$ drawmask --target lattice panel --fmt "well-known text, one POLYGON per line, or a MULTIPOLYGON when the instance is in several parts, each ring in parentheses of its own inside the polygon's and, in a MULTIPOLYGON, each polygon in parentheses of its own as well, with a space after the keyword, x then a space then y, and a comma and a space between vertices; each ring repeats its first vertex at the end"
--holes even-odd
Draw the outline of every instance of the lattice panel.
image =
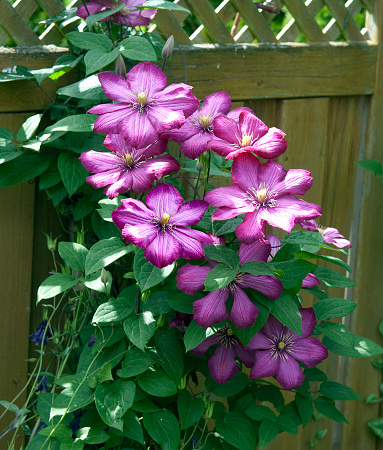
MULTIPOLYGON (((173 0, 177 3, 189 9, 193 14, 189 15, 183 12, 159 10, 149 31, 158 32, 165 37, 173 34, 178 44, 217 43, 221 44, 262 42, 267 43, 290 42, 326 42, 340 40, 365 42, 369 38, 368 31, 364 26, 365 13, 372 14, 375 0, 222 0, 173 0)), ((74 0, 65 7, 62 0, 0 0, 0 45, 23 45, 60 44, 64 32, 54 23, 44 29, 38 22, 39 15, 43 14, 52 17, 77 4, 78 0, 74 0)))

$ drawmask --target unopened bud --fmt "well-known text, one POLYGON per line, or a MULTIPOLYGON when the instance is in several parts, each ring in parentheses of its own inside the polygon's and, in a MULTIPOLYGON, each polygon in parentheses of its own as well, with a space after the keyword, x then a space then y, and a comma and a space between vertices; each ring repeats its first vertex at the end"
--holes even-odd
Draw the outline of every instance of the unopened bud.
POLYGON ((56 250, 57 242, 58 238, 54 239, 46 234, 45 233, 47 240, 47 244, 48 250, 52 252, 56 250))
POLYGON ((123 58, 120 53, 119 55, 115 62, 115 73, 120 76, 125 77, 126 77, 127 72, 125 63, 123 58))
POLYGON ((109 275, 107 271, 103 268, 102 267, 101 275, 100 279, 103 284, 107 284, 109 280, 109 275))
POLYGON ((196 170, 199 172, 203 171, 204 166, 203 165, 199 160, 196 165, 196 170))
POLYGON ((179 389, 181 390, 186 388, 187 380, 186 381, 187 376, 186 375, 182 377, 180 381, 180 385, 179 383, 178 388, 179 389))
POLYGON ((206 160, 210 159, 209 158, 209 151, 205 151, 203 154, 203 156, 205 159, 206 160))
POLYGON ((167 40, 163 48, 162 53, 162 58, 165 59, 169 59, 172 55, 174 48, 174 37, 172 34, 167 40))
POLYGON ((210 402, 207 407, 205 411, 205 417, 207 418, 211 418, 213 415, 215 402, 210 402))
POLYGON ((160 328, 164 326, 165 324, 166 319, 164 314, 162 314, 158 317, 157 322, 157 328, 160 328))

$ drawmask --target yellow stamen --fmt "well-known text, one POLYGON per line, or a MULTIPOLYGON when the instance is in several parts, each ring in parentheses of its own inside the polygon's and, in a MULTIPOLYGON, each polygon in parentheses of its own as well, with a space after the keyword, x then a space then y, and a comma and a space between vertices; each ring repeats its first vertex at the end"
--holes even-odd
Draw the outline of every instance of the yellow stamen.
POLYGON ((146 96, 145 92, 141 92, 139 93, 138 94, 138 101, 141 107, 145 106, 147 102, 146 97, 146 96))
POLYGON ((131 153, 127 153, 125 159, 127 164, 130 165, 132 164, 133 160, 133 155, 131 153))
POLYGON ((252 142, 253 138, 253 134, 249 135, 245 133, 244 135, 243 133, 241 145, 243 147, 250 146, 252 142))
POLYGON ((166 226, 168 224, 170 217, 170 215, 166 213, 165 212, 162 216, 160 223, 162 226, 166 226))
POLYGON ((234 335, 234 333, 230 327, 229 329, 227 329, 226 333, 229 337, 230 336, 234 335))
POLYGON ((200 115, 200 122, 201 124, 204 129, 209 127, 210 121, 210 116, 207 114, 203 114, 205 115, 200 115))
POLYGON ((259 189, 256 192, 256 196, 259 203, 264 203, 265 199, 266 201, 267 193, 267 189, 264 187, 259 189))
POLYGON ((286 346, 287 345, 283 342, 279 342, 278 344, 278 348, 279 350, 283 350, 286 346))

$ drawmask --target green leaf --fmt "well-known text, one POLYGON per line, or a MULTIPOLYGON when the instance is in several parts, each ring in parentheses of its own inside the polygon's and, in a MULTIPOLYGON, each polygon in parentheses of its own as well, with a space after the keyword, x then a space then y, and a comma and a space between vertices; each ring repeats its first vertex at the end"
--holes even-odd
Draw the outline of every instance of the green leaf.
POLYGON ((63 424, 58 424, 60 425, 51 425, 41 429, 41 433, 39 432, 40 435, 45 436, 49 436, 52 431, 54 430, 54 431, 51 436, 60 441, 61 442, 67 443, 71 443, 73 442, 72 437, 72 430, 67 426, 63 424))
POLYGON ((49 424, 50 418, 50 411, 52 406, 54 395, 50 392, 40 392, 37 398, 37 410, 38 414, 41 418, 41 419, 45 424, 49 424))
POLYGON ((164 280, 170 275, 174 268, 174 263, 165 267, 161 269, 154 266, 145 258, 143 249, 138 249, 136 252, 133 265, 134 274, 137 281, 140 287, 141 291, 145 291, 158 284, 164 280))
MULTIPOLYGON (((149 298, 144 301, 143 306, 143 311, 148 311, 152 312, 153 316, 158 316, 162 314, 165 314, 173 310, 167 302, 167 298, 173 295, 177 291, 167 291, 161 290, 149 295, 149 298)), ((132 274, 133 278, 134 276, 133 272, 132 274)))
POLYGON ((80 187, 86 182, 86 178, 88 175, 88 171, 84 168, 76 155, 72 153, 61 153, 58 158, 58 168, 60 172, 63 183, 68 193, 70 198, 77 190, 80 187))
POLYGON ((212 224, 213 232, 214 236, 219 236, 227 234, 235 231, 236 227, 242 223, 244 219, 245 214, 242 214, 232 219, 221 221, 216 221, 212 222, 212 224))
POLYGON ((114 323, 125 320, 132 312, 131 302, 124 299, 116 299, 112 298, 106 303, 100 305, 97 309, 92 319, 92 323, 102 324, 107 323, 114 322, 114 323))
POLYGON ((74 31, 66 34, 66 36, 71 43, 80 48, 89 50, 96 49, 102 49, 106 51, 110 51, 113 47, 112 41, 106 36, 102 34, 98 34, 90 32, 78 32, 74 31))
POLYGON ((96 372, 107 364, 110 363, 113 369, 123 358, 126 351, 126 341, 121 339, 124 339, 123 329, 115 327, 113 328, 104 328, 102 333, 97 333, 98 340, 92 347, 84 346, 80 356, 77 368, 77 374, 83 374, 88 370, 90 365, 92 365, 92 373, 96 372), (102 345, 106 346, 101 350, 102 345))
POLYGON ((89 29, 91 29, 95 23, 112 15, 123 9, 126 6, 124 2, 112 10, 108 9, 104 11, 90 15, 85 19, 87 25, 89 29))
POLYGON ((151 368, 139 376, 138 377, 138 384, 143 390, 151 395, 158 397, 166 397, 171 396, 177 393, 177 387, 173 380, 160 368, 151 368))
POLYGON ((34 70, 31 70, 31 72, 35 77, 36 80, 39 85, 48 77, 53 80, 55 80, 59 78, 63 75, 68 72, 73 68, 77 66, 79 62, 83 60, 83 54, 77 57, 73 55, 65 55, 59 58, 51 68, 46 68, 34 70))
POLYGON ((156 349, 156 352, 153 356, 165 371, 172 379, 177 386, 180 383, 183 372, 183 351, 179 342, 172 330, 159 329, 154 337, 154 341, 156 349))
POLYGON ((294 231, 284 237, 286 238, 281 241, 289 244, 308 245, 321 246, 323 243, 323 239, 320 233, 316 231, 294 231))
POLYGON ((311 418, 313 411, 312 403, 312 399, 311 395, 307 397, 297 394, 296 393, 295 401, 300 417, 302 421, 302 426, 305 427, 308 423, 311 418))
POLYGON ((260 261, 250 261, 246 262, 240 266, 240 272, 243 273, 248 273, 253 275, 256 276, 266 275, 274 277, 276 276, 272 269, 264 262, 260 261))
POLYGON ((61 180, 61 176, 56 164, 52 163, 51 163, 47 171, 46 171, 40 176, 39 185, 39 190, 47 189, 52 187, 58 184, 61 180))
POLYGON ((106 67, 114 61, 118 57, 119 53, 118 49, 116 47, 113 51, 109 52, 103 49, 97 49, 89 50, 85 55, 84 61, 86 66, 86 76, 106 67))
POLYGON ((383 439, 383 418, 377 418, 368 422, 368 425, 375 435, 377 436, 381 439, 383 439))
POLYGON ((82 278, 82 282, 83 282, 85 286, 92 290, 103 293, 110 293, 112 282, 112 275, 109 271, 105 271, 107 276, 108 276, 108 281, 105 286, 103 282, 101 280, 101 271, 93 274, 88 277, 84 278, 82 278))
POLYGON ((320 325, 316 325, 315 329, 333 341, 341 345, 344 345, 352 348, 354 343, 353 335, 351 333, 343 324, 329 322, 325 322, 320 325))
POLYGON ((14 159, 10 160, 0 165, 0 188, 2 188, 18 184, 32 179, 40 175, 48 169, 49 165, 49 161, 36 154, 24 154, 14 159))
POLYGON ((231 269, 227 266, 223 264, 219 264, 213 268, 207 275, 205 281, 205 288, 209 291, 213 291, 221 289, 229 284, 234 280, 238 273, 238 268, 231 269))
POLYGON ((154 334, 157 324, 151 312, 144 312, 138 315, 133 313, 125 320, 123 325, 126 333, 131 342, 142 350, 144 350, 145 345, 154 334))
POLYGON ((134 399, 136 388, 134 381, 124 381, 120 379, 110 384, 99 384, 96 389, 95 394, 95 402, 97 410, 106 424, 119 430, 123 431, 123 416, 128 409, 132 406, 134 399))
POLYGON ((267 265, 273 270, 280 270, 285 274, 281 279, 284 289, 291 289, 301 284, 304 278, 311 272, 317 268, 317 266, 307 261, 297 259, 299 260, 293 260, 281 262, 272 262, 267 265))
POLYGON ((272 314, 283 324, 299 335, 301 335, 302 322, 302 318, 298 307, 290 295, 282 291, 280 298, 274 301, 274 306, 272 310, 272 314))
POLYGON ((275 413, 269 408, 267 406, 259 405, 253 405, 245 410, 245 414, 253 420, 258 421, 262 421, 266 420, 273 421, 276 419, 275 413))
POLYGON ((238 254, 232 250, 228 249, 223 245, 218 245, 216 244, 205 247, 204 252, 205 250, 205 257, 213 260, 219 263, 222 263, 228 266, 232 269, 238 269, 240 262, 238 254))
POLYGON ((49 277, 43 281, 38 289, 37 298, 37 304, 43 299, 51 298, 74 287, 79 281, 79 279, 75 279, 72 275, 68 274, 64 274, 55 274, 49 277))
POLYGON ((317 410, 324 415, 337 422, 348 423, 347 419, 343 415, 335 406, 334 400, 323 397, 317 397, 314 401, 314 405, 317 410))
POLYGON ((342 384, 335 382, 329 381, 325 381, 321 383, 320 390, 321 394, 325 397, 335 400, 361 400, 361 397, 350 388, 342 384))
POLYGON ((177 450, 180 445, 180 430, 178 421, 174 415, 166 410, 161 411, 143 415, 143 421, 144 427, 155 442, 157 442, 162 450, 177 450))
POLYGON ((0 82, 19 81, 33 79, 35 79, 34 75, 30 72, 29 72, 27 68, 23 66, 14 66, 12 67, 10 72, 5 72, 4 69, 0 72, 0 82))
POLYGON ((193 310, 193 302, 203 297, 199 296, 194 296, 182 293, 180 293, 178 294, 166 299, 167 303, 176 311, 177 311, 188 314, 192 314, 193 310))
POLYGON ((265 447, 268 443, 275 439, 279 432, 279 428, 277 424, 272 421, 268 420, 265 420, 261 422, 259 429, 259 444, 261 449, 265 447))
POLYGON ((251 380, 249 378, 244 372, 238 371, 235 376, 223 384, 218 383, 209 375, 206 379, 206 389, 219 397, 228 397, 236 395, 248 386, 251 380))
POLYGON ((156 53, 153 47, 150 42, 146 39, 142 37, 138 36, 133 36, 124 40, 119 44, 118 49, 121 54, 127 58, 138 61, 157 61, 156 53))
POLYGON ((337 272, 327 268, 323 267, 318 267, 313 273, 327 286, 339 288, 343 288, 355 286, 357 284, 349 278, 337 272))
POLYGON ((93 245, 90 250, 86 258, 85 267, 85 271, 87 276, 109 265, 128 253, 134 250, 135 247, 131 244, 126 246, 120 238, 113 237, 111 238, 102 240, 93 245))
POLYGON ((84 442, 84 443, 89 445, 93 444, 94 445, 101 444, 109 440, 109 435, 103 431, 89 427, 85 427, 78 429, 76 432, 76 438, 75 443, 77 439, 84 442))
POLYGON ((341 345, 326 337, 324 337, 322 343, 332 352, 343 356, 360 357, 360 358, 374 356, 383 354, 383 347, 366 338, 352 334, 353 338, 353 347, 341 345))
POLYGON ((93 131, 94 123, 97 117, 96 115, 92 114, 77 114, 70 116, 66 117, 60 120, 53 125, 45 129, 45 133, 50 133, 54 131, 60 131, 83 132, 88 132, 93 131))
MULTIPOLYGON (((213 335, 217 332, 219 328, 215 325, 206 329, 203 327, 198 326, 194 320, 192 320, 185 332, 184 339, 185 351, 187 352, 196 347, 207 338, 213 335)), ((217 342, 218 344, 218 339, 217 342)))
POLYGON ((12 145, 2 146, 0 144, 0 164, 2 164, 8 161, 10 161, 18 157, 23 154, 23 151, 19 149, 12 145))
POLYGON ((57 90, 57 94, 75 98, 82 99, 100 101, 108 99, 104 93, 103 94, 102 88, 97 75, 93 75, 70 85, 61 88, 57 90))
MULTIPOLYGON (((143 445, 144 445, 144 438, 141 423, 136 414, 132 410, 128 410, 123 417, 123 423, 124 421, 123 429, 121 434, 124 436, 137 441, 143 445)), ((118 434, 120 433, 115 433, 118 434)))
POLYGON ((216 421, 216 427, 217 431, 223 438, 227 442, 236 448, 243 450, 254 450, 257 444, 257 439, 255 430, 253 425, 246 417, 243 413, 237 412, 229 412, 224 417, 223 421, 216 421))
POLYGON ((334 264, 344 268, 349 272, 351 272, 351 267, 345 262, 339 258, 338 258, 331 256, 320 255, 304 251, 298 251, 294 253, 294 256, 299 259, 309 260, 310 259, 320 259, 334 264))
POLYGON ((168 1, 164 0, 148 0, 141 6, 143 7, 137 6, 137 9, 145 9, 149 8, 149 9, 153 8, 158 9, 173 10, 186 12, 186 13, 190 14, 189 10, 183 7, 178 4, 168 1))
POLYGON ((117 375, 122 378, 127 378, 135 376, 140 374, 144 372, 150 368, 153 364, 153 360, 143 352, 140 350, 135 348, 131 348, 125 355, 125 359, 122 363, 122 368, 117 370, 117 375))
POLYGON ((103 199, 98 202, 101 207, 101 208, 97 210, 102 218, 106 221, 110 222, 114 222, 112 218, 111 213, 118 208, 121 204, 121 200, 118 196, 113 199, 103 199))
POLYGON ((327 381, 327 375, 322 371, 316 367, 312 367, 314 368, 305 368, 304 371, 305 376, 305 380, 310 381, 327 381))
POLYGON ((314 309, 317 320, 327 320, 331 318, 337 318, 342 317, 351 313, 355 309, 356 305, 353 301, 348 300, 340 298, 331 298, 327 299, 324 299, 318 302, 314 305, 314 309))
POLYGON ((58 242, 58 252, 60 256, 68 267, 75 271, 79 271, 83 272, 85 268, 85 263, 86 257, 88 253, 88 249, 82 245, 72 242, 58 242))
POLYGON ((244 347, 246 347, 250 341, 255 335, 263 326, 266 322, 268 318, 270 313, 269 309, 260 304, 258 304, 259 312, 255 322, 252 326, 242 329, 237 327, 233 324, 230 325, 235 334, 240 340, 244 347))
POLYGON ((374 404, 379 403, 383 401, 383 398, 380 397, 376 394, 372 393, 372 394, 367 395, 365 399, 365 403, 368 404, 374 404))
POLYGON ((200 398, 193 398, 189 391, 184 390, 180 390, 179 393, 177 402, 179 414, 181 419, 181 430, 186 429, 195 424, 200 420, 205 409, 205 405, 204 401, 200 398))
POLYGON ((22 142, 28 141, 34 134, 38 127, 42 118, 43 114, 37 114, 30 117, 23 123, 21 127, 18 131, 16 137, 17 141, 22 142))
POLYGON ((356 161, 355 164, 360 167, 361 167, 368 172, 372 173, 376 176, 381 177, 383 176, 383 168, 379 160, 373 159, 363 159, 365 160, 356 161))

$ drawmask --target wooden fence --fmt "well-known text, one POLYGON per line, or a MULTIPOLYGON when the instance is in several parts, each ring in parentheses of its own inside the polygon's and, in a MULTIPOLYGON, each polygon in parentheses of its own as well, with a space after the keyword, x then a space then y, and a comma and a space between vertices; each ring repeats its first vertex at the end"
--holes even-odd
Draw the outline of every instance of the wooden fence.
MULTIPOLYGON (((224 0, 214 9, 210 0, 176 0, 193 12, 193 23, 184 13, 159 11, 150 31, 175 36, 178 47, 167 71, 170 81, 192 83, 196 97, 202 98, 215 91, 226 90, 237 105, 249 106, 268 126, 277 126, 286 132, 289 148, 279 161, 287 168, 303 168, 312 172, 315 184, 306 196, 306 200, 322 204, 323 210, 322 225, 336 227, 353 242, 349 260, 357 286, 344 294, 360 305, 347 320, 352 332, 383 344, 377 327, 383 318, 383 279, 379 270, 383 265, 383 236, 380 230, 383 223, 383 187, 381 182, 356 167, 354 162, 364 158, 383 159, 383 0, 278 0, 263 2, 266 9, 250 0, 224 0), (289 20, 278 29, 274 26, 276 18, 274 6, 283 10, 289 20), (367 19, 362 28, 354 19, 361 9, 365 8, 367 19), (318 24, 318 14, 324 7, 329 17, 326 25, 318 24)), ((33 305, 37 288, 51 268, 50 258, 45 246, 43 233, 58 229, 49 203, 32 181, 0 191, 1 214, 0 219, 0 285, 3 289, 0 334, 1 350, 0 399, 11 400, 24 384, 27 374, 28 343, 27 336, 30 323, 32 333, 40 319, 33 305)), ((42 32, 31 30, 28 20, 35 11, 44 9, 50 17, 65 9, 60 0, 19 0, 12 4, 7 0, 0 0, 0 43, 14 42, 19 45, 59 44, 63 33, 55 24, 42 32)), ((329 431, 316 449, 377 450, 383 446, 368 429, 367 422, 383 413, 378 404, 367 405, 362 402, 344 402, 341 408, 351 425, 336 424, 323 419, 316 425, 329 431)), ((45 80, 40 89, 31 81, 0 85, 0 127, 18 128, 28 115, 44 110, 58 86, 45 80)), ((378 393, 382 375, 365 359, 348 359, 333 355, 321 366, 331 380, 346 383, 364 398, 370 393, 378 393)), ((0 68, 19 65, 35 68, 49 67, 66 49, 54 47, 16 48, 0 51, 0 68)), ((298 436, 280 435, 267 449, 305 450, 310 448, 309 440, 314 437, 315 426, 313 421, 298 436)), ((334 296, 341 296, 343 291, 333 290, 334 296)), ((314 300, 306 297, 306 307, 314 300)))

